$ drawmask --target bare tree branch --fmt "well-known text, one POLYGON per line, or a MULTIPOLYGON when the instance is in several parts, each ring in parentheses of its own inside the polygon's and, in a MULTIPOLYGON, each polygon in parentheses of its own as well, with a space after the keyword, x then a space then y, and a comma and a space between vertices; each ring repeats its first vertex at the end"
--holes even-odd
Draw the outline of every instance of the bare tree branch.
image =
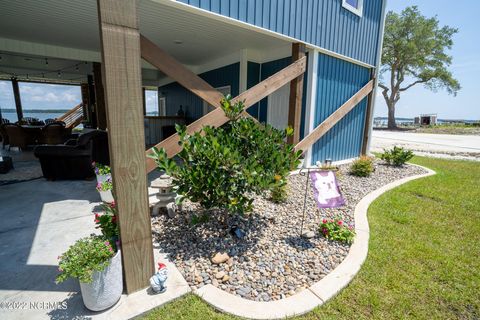
POLYGON ((417 84, 424 83, 428 81, 428 80, 424 79, 426 80, 418 80, 403 88, 400 88, 399 90, 400 92, 405 91, 417 84))

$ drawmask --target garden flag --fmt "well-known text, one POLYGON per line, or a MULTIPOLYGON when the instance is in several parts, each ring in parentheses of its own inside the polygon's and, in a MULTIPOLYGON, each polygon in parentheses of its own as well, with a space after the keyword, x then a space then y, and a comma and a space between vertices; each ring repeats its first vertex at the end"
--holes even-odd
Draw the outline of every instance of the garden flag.
POLYGON ((314 197, 317 204, 319 208, 333 208, 342 206, 346 203, 340 192, 339 186, 337 182, 335 174, 331 171, 310 171, 310 176, 312 183, 314 193, 314 197))

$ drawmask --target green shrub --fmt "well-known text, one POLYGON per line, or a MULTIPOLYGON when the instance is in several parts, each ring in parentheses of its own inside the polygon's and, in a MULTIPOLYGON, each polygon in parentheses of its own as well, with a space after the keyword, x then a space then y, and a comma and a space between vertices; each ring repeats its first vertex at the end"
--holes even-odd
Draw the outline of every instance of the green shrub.
POLYGON ((353 241, 355 234, 352 226, 346 226, 343 221, 337 218, 330 220, 324 219, 320 225, 320 233, 325 237, 330 240, 348 243, 349 245, 353 241))
POLYGON ((115 251, 112 247, 109 240, 102 236, 90 236, 79 240, 73 245, 62 255, 58 257, 59 261, 59 268, 60 274, 56 277, 56 282, 60 283, 71 277, 76 278, 81 282, 90 283, 92 280, 92 276, 95 271, 103 271, 110 263, 110 259, 115 255, 115 251))
POLYGON ((270 200, 275 203, 281 203, 286 201, 287 197, 287 183, 286 178, 283 178, 279 176, 274 177, 279 180, 277 182, 270 190, 270 200))
POLYGON ((231 121, 223 126, 218 128, 206 126, 200 131, 188 136, 184 127, 177 126, 177 131, 180 137, 180 145, 184 148, 178 155, 183 161, 183 165, 177 165, 173 160, 168 158, 165 151, 154 148, 152 156, 159 169, 172 176, 175 190, 180 196, 179 201, 186 197, 191 201, 200 203, 206 209, 216 208, 226 210, 230 213, 243 213, 252 209, 253 195, 273 190, 280 187, 286 180, 288 173, 298 165, 301 151, 295 152, 292 145, 285 143, 286 136, 293 134, 293 130, 289 128, 283 131, 276 129, 269 125, 263 125, 250 118, 238 118, 243 109, 243 102, 232 104, 229 95, 221 103, 222 107, 231 121))
POLYGON ((363 156, 353 161, 353 162, 350 168, 350 174, 361 177, 368 177, 374 171, 373 162, 373 158, 365 156, 363 156))
POLYGON ((396 166, 400 166, 402 165, 411 159, 414 155, 412 151, 410 150, 405 150, 404 148, 395 146, 390 150, 384 150, 384 154, 381 154, 381 159, 385 161, 386 161, 387 164, 396 166))

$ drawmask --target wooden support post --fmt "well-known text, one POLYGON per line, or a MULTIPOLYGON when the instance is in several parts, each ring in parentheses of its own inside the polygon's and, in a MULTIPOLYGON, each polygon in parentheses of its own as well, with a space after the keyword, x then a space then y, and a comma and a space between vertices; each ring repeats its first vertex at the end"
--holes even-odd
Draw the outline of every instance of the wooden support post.
POLYGON ((145 87, 142 87, 142 97, 143 113, 144 117, 146 114, 146 91, 145 87))
POLYGON ((105 130, 107 127, 107 120, 105 102, 105 97, 104 88, 103 81, 104 83, 103 75, 102 64, 94 61, 93 65, 94 79, 95 101, 95 109, 96 113, 97 125, 98 129, 105 130))
POLYGON ((88 84, 86 83, 81 83, 81 92, 82 104, 83 116, 84 120, 85 120, 90 123, 89 104, 89 99, 88 84))
POLYGON ((88 96, 89 94, 88 101, 88 108, 90 123, 92 128, 97 128, 98 126, 97 117, 97 113, 95 107, 95 98, 96 100, 95 94, 94 79, 92 75, 88 75, 87 77, 88 87, 88 96))
POLYGON ((97 0, 103 63, 105 72, 104 76, 109 142, 114 192, 119 215, 120 235, 122 247, 122 255, 126 289, 128 294, 146 287, 154 271, 154 267, 150 216, 148 202, 146 174, 144 127, 142 109, 140 42, 137 17, 137 1, 127 0, 97 0))
POLYGON ((22 120, 23 118, 23 111, 22 107, 20 94, 18 82, 16 78, 13 78, 11 79, 14 96, 18 121, 22 120))
MULTIPOLYGON (((302 105, 303 85, 303 81, 304 75, 302 74, 290 82, 290 88, 289 106, 288 121, 288 125, 294 129, 294 133, 293 136, 288 137, 288 142, 295 144, 299 142, 300 134, 301 121, 302 105)), ((304 57, 305 57, 305 45, 301 43, 293 43, 292 46, 292 63, 304 57)))
MULTIPOLYGON (((375 100, 374 94, 375 90, 373 90, 368 94, 367 106, 365 114, 364 130, 362 142, 361 155, 367 155, 369 142, 370 139, 371 129, 373 119, 372 115, 373 111, 374 98, 375 100)), ((371 71, 371 80, 373 80, 375 85, 375 78, 374 80, 375 75, 374 70, 373 68, 371 71)))

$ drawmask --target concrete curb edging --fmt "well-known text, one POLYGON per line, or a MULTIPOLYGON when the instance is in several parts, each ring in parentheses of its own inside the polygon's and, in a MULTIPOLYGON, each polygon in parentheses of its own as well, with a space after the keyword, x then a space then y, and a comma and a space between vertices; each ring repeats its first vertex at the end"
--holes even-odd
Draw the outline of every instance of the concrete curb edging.
POLYGON ((436 174, 436 172, 423 166, 415 165, 424 169, 428 173, 407 177, 387 184, 367 194, 356 206, 354 214, 356 236, 347 256, 333 271, 307 289, 285 299, 267 302, 261 302, 245 299, 226 292, 210 284, 206 285, 199 289, 193 292, 217 310, 245 318, 256 319, 279 319, 304 314, 323 304, 334 296, 347 286, 360 269, 367 257, 368 252, 369 230, 367 212, 370 204, 382 194, 407 182, 436 174))

